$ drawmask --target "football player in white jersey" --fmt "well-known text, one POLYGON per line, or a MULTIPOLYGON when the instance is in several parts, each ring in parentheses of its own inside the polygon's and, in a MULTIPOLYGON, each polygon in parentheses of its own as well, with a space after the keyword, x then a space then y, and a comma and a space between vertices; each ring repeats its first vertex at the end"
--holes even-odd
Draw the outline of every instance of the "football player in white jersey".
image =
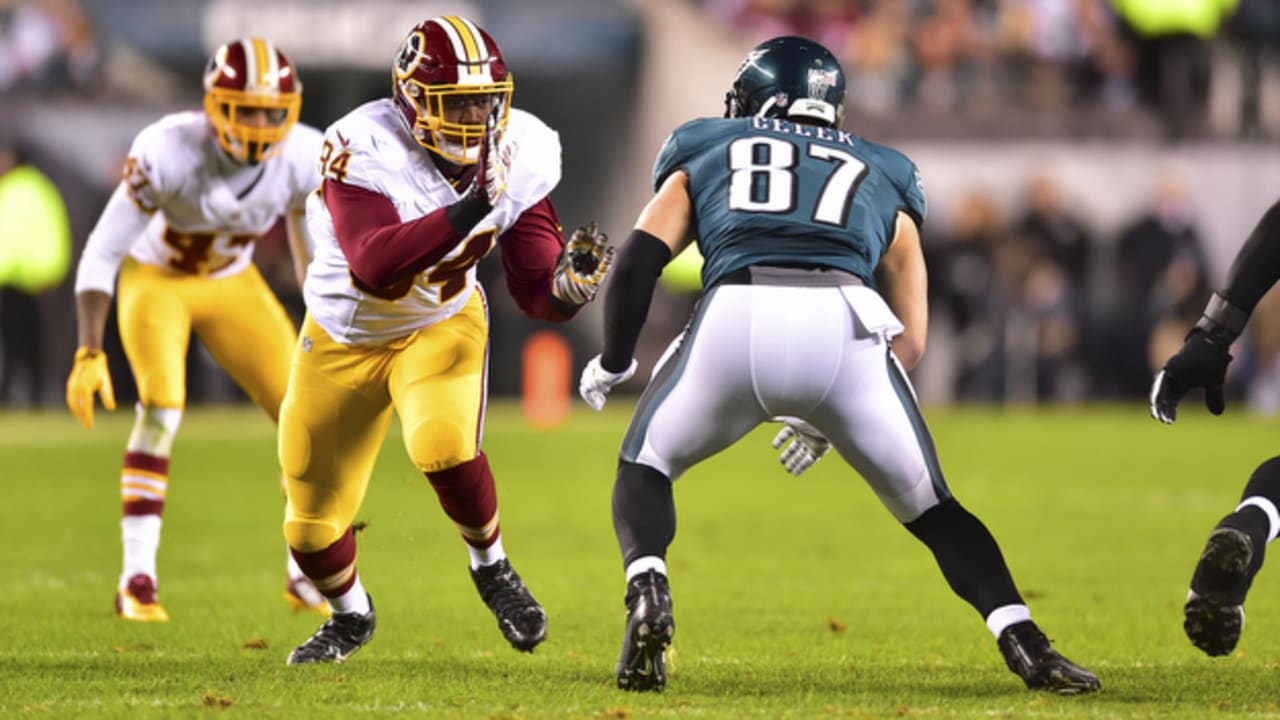
MULTIPOLYGON (((315 164, 322 143, 319 130, 298 123, 302 85, 293 64, 270 41, 244 37, 217 48, 206 68, 204 110, 171 114, 140 131, 129 151, 122 178, 87 241, 76 275, 79 345, 67 387, 67 405, 88 429, 93 429, 95 394, 109 411, 116 408, 102 337, 114 290, 118 291, 118 328, 138 388, 135 424, 126 449, 121 480, 123 565, 114 607, 121 618, 138 621, 165 621, 170 617, 157 598, 156 558, 169 476, 170 450, 186 404, 185 364, 190 334, 194 331, 221 366, 274 421, 278 419, 296 333, 292 322, 251 261, 254 241, 283 217, 299 279, 311 254, 305 224, 305 199, 321 182, 315 164)), ((289 556, 285 596, 295 610, 309 608, 327 615, 328 606, 289 556)))
POLYGON ((499 244, 509 292, 528 316, 555 322, 567 320, 594 296, 609 267, 612 249, 593 225, 577 230, 567 245, 549 194, 561 178, 559 135, 533 115, 511 107, 513 83, 495 40, 468 19, 449 16, 429 19, 414 27, 401 45, 392 68, 393 95, 356 108, 327 129, 321 154, 323 186, 308 202, 307 217, 316 246, 304 289, 307 310, 281 415, 279 450, 289 495, 283 532, 300 566, 332 604, 334 615, 288 657, 289 664, 341 662, 373 638, 376 615, 356 567, 356 545, 352 527, 393 412, 399 416, 408 457, 426 476, 469 551, 471 577, 507 641, 518 650, 531 651, 546 637, 546 616, 507 559, 502 545, 494 478, 481 445, 486 396, 488 321, 485 294, 476 281, 476 264, 499 244))

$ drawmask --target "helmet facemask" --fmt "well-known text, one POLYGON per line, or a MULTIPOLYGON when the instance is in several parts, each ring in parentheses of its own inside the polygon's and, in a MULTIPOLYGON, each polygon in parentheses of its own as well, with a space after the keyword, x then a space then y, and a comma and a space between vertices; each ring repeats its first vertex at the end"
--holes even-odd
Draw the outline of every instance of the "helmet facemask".
POLYGON ((413 105, 415 120, 410 130, 416 142, 451 163, 459 165, 475 164, 479 159, 481 143, 487 131, 503 132, 508 122, 513 85, 509 75, 504 81, 472 85, 450 84, 425 84, 411 77, 397 78, 402 98, 413 105), (483 121, 475 122, 453 122, 446 118, 459 112, 468 104, 479 104, 486 108, 483 121))
POLYGON ((298 120, 302 97, 297 93, 252 93, 215 87, 205 95, 204 109, 213 126, 220 146, 231 157, 241 163, 258 164, 282 152, 284 141, 298 120))

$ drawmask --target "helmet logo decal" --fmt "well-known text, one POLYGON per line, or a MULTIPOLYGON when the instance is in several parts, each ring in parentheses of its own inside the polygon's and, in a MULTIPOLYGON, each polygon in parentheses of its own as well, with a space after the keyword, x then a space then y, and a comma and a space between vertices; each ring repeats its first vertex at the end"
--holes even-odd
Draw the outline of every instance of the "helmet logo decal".
POLYGON ((811 98, 825 98, 826 94, 837 84, 839 75, 837 71, 833 69, 824 69, 810 68, 808 72, 808 93, 811 98))
POLYGON ((766 76, 773 78, 775 74, 766 68, 759 65, 757 60, 769 53, 763 49, 754 49, 748 53, 739 69, 738 74, 741 75, 742 71, 749 67, 754 69, 766 76))
POLYGON ((403 43, 395 61, 394 68, 397 78, 402 80, 408 77, 416 70, 424 55, 426 39, 422 31, 418 30, 411 33, 403 43))

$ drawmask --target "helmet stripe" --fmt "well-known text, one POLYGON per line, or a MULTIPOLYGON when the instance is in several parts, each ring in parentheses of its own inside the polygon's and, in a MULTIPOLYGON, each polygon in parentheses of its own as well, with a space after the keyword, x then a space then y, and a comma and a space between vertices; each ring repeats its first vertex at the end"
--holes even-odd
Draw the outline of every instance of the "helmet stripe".
POLYGON ((272 67, 275 53, 270 52, 266 42, 258 38, 252 38, 252 42, 254 54, 254 65, 256 72, 250 72, 250 78, 255 78, 257 89, 266 89, 271 87, 272 67))
POLYGON ((256 41, 251 38, 238 41, 244 58, 245 76, 243 80, 243 90, 250 91, 257 88, 261 83, 261 67, 263 63, 263 59, 258 52, 256 46, 256 41))
POLYGON ((462 39, 454 26, 443 19, 432 19, 431 22, 440 27, 445 34, 451 44, 454 57, 466 59, 469 59, 464 45, 462 39))
POLYGON ((465 58, 468 63, 478 62, 484 59, 482 55, 482 47, 478 40, 479 34, 476 28, 467 20, 454 16, 445 16, 444 18, 457 32, 463 44, 465 51, 465 58))

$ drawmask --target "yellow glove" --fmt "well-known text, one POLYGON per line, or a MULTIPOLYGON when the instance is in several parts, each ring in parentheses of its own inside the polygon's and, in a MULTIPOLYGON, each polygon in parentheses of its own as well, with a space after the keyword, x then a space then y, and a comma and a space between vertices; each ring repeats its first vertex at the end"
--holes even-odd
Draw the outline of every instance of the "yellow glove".
POLYGON ((100 395, 104 408, 110 411, 116 410, 116 405, 113 388, 108 370, 105 353, 101 350, 82 347, 77 350, 73 367, 66 386, 66 401, 69 409, 82 423, 88 429, 94 429, 94 394, 100 395))
POLYGON ((615 255, 615 248, 609 245, 607 236, 599 230, 594 221, 578 228, 572 235, 562 251, 553 278, 553 294, 563 301, 577 305, 581 305, 593 300, 610 269, 615 255))

